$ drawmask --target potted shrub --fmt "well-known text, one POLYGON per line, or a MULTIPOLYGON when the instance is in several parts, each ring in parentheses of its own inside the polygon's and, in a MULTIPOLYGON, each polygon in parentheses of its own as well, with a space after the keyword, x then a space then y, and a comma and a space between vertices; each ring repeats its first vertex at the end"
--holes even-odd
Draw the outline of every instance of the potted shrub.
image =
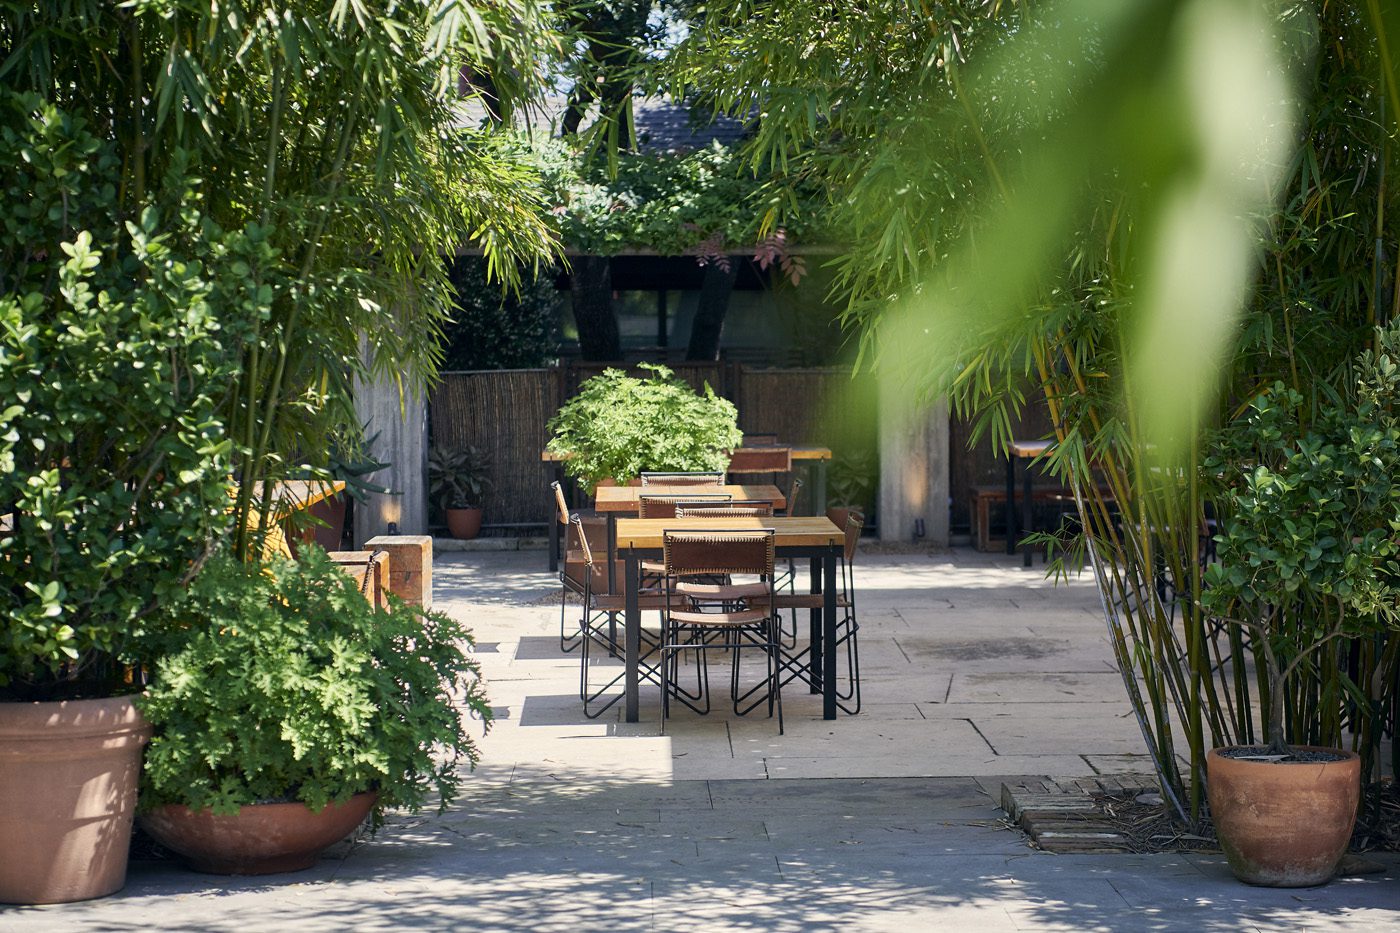
POLYGON ((0 428, 0 564, 0 807, 3 811, 5 856, 0 859, 0 902, 47 903, 89 899, 114 892, 124 884, 141 749, 150 732, 131 701, 143 682, 135 640, 155 623, 158 608, 182 590, 212 539, 228 527, 230 456, 218 415, 240 352, 238 320, 215 313, 247 279, 230 271, 240 259, 238 241, 202 224, 192 204, 182 205, 185 220, 169 223, 152 207, 125 229, 116 204, 116 161, 108 144, 84 130, 82 122, 34 99, 0 92, 0 185, 13 220, 0 230, 0 428))
POLYGON ((737 427, 737 411, 731 402, 716 395, 707 383, 699 394, 664 366, 643 363, 640 367, 650 374, 642 378, 629 377, 622 370, 610 369, 585 381, 577 392, 547 424, 552 436, 547 449, 568 456, 564 469, 591 490, 604 480, 627 484, 646 471, 724 471, 729 463, 729 451, 740 445, 742 434, 737 427))
POLYGON ((489 462, 478 448, 469 445, 460 448, 436 449, 430 452, 428 461, 430 495, 434 497, 444 515, 452 537, 460 539, 472 539, 479 534, 483 519, 482 500, 491 483, 488 474, 489 462))
POLYGON ((828 518, 840 528, 844 528, 852 511, 870 514, 878 475, 878 468, 874 454, 871 450, 862 449, 844 452, 833 459, 828 476, 828 518))
POLYGON ((377 826, 386 807, 417 809, 435 797, 443 808, 457 795, 460 761, 476 764, 477 751, 466 732, 467 713, 489 716, 467 633, 451 618, 392 600, 387 612, 374 609, 352 578, 312 547, 297 562, 276 560, 262 567, 220 555, 205 566, 182 600, 167 607, 168 632, 150 647, 159 657, 140 707, 155 731, 147 753, 141 792, 141 825, 162 844, 185 856, 198 871, 256 874, 309 868, 321 850, 345 836, 369 813, 377 826))
POLYGON ((1222 498, 1224 532, 1217 538, 1220 562, 1207 568, 1205 610, 1248 631, 1267 686, 1266 745, 1216 748, 1207 755, 1207 801, 1220 841, 1235 875, 1247 883, 1276 886, 1314 885, 1329 881, 1350 839, 1360 793, 1360 762, 1356 752, 1289 742, 1284 713, 1294 698, 1290 690, 1300 671, 1321 663, 1325 647, 1394 623, 1400 602, 1396 532, 1400 527, 1400 428, 1392 409, 1400 379, 1393 335, 1383 336, 1381 355, 1365 354, 1357 364, 1355 396, 1317 414, 1306 428, 1298 424, 1303 398, 1280 383, 1256 399, 1230 452, 1207 468, 1213 473, 1229 462, 1252 464, 1239 484, 1222 498))

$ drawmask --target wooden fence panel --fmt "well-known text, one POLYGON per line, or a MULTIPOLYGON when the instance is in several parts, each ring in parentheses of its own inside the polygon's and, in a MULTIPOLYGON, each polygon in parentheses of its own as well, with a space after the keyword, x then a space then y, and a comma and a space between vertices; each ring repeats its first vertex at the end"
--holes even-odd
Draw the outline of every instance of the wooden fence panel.
POLYGON ((739 370, 736 399, 741 429, 747 432, 776 434, 783 442, 799 445, 828 446, 838 455, 844 450, 856 446, 874 449, 876 442, 876 415, 874 395, 868 379, 852 379, 849 370, 837 368, 807 369, 760 369, 744 367, 739 370))
POLYGON ((548 439, 545 423, 558 409, 558 373, 547 369, 444 373, 430 400, 432 447, 474 445, 490 458, 493 485, 485 501, 485 522, 489 524, 542 523, 550 518, 548 488, 553 472, 539 457, 548 439))
MULTIPOLYGON (((546 523, 553 515, 547 488, 554 471, 539 458, 549 436, 545 425, 582 381, 608 367, 597 364, 571 364, 562 369, 461 372, 445 372, 430 399, 432 447, 474 445, 490 456, 493 486, 485 501, 487 525, 546 523)), ((716 392, 736 402, 741 429, 756 433, 774 433, 791 444, 829 446, 838 454, 855 446, 875 448, 877 417, 868 381, 851 379, 848 369, 757 369, 717 362, 673 365, 676 374, 698 390, 708 381, 716 392)))

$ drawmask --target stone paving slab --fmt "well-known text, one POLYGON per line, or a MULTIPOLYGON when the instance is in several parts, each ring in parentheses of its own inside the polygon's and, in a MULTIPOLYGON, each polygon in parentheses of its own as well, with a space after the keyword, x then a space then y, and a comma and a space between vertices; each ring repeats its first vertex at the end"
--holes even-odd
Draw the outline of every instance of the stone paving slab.
POLYGON ((376 837, 323 860, 309 872, 265 878, 216 878, 189 873, 167 862, 134 862, 124 893, 85 904, 0 910, 0 930, 16 931, 198 930, 202 931, 475 930, 860 930, 963 929, 1114 930, 1385 929, 1400 925, 1400 858, 1384 856, 1385 873, 1294 892, 1249 888, 1233 881, 1218 857, 1059 855, 1031 851, 1015 832, 995 828, 996 801, 968 779, 945 780, 630 782, 523 783, 472 789, 445 815, 395 819, 376 837))
MULTIPOLYGON (((1152 770, 1139 747, 1088 580, 1057 587, 1013 557, 958 551, 939 554, 866 554, 857 562, 864 692, 861 715, 822 721, 819 699, 795 686, 784 692, 787 735, 762 714, 737 719, 720 701, 708 718, 680 711, 660 734, 655 687, 643 688, 641 723, 622 723, 618 706, 594 721, 578 707, 578 656, 559 653, 557 585, 539 552, 454 553, 434 562, 435 603, 472 626, 498 720, 481 742, 483 763, 447 814, 396 815, 374 839, 339 846, 308 872, 268 878, 211 878, 159 861, 134 862, 125 892, 96 902, 41 908, 0 908, 0 931, 341 931, 658 931, 1173 930, 1183 931, 1400 929, 1400 858, 1383 855, 1384 872, 1301 892, 1240 886, 1217 856, 1060 855, 1032 850, 997 807, 1003 782, 1046 791, 1058 775, 1111 776, 1152 770)), ((722 661, 711 674, 723 694, 722 661)), ((618 669, 604 660, 594 675, 618 669)))

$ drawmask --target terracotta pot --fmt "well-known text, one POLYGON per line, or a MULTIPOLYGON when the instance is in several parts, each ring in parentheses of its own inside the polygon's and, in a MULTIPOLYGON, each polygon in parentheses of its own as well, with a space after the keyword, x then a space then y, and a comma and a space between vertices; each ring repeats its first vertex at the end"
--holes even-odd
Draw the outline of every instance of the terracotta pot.
POLYGON ((483 508, 448 508, 446 512, 447 523, 452 537, 459 539, 471 539, 476 537, 480 531, 483 519, 483 508))
POLYGON ((361 793, 342 804, 332 804, 315 813, 302 803, 273 803, 244 806, 235 814, 216 815, 207 809, 196 812, 183 805, 164 805, 138 817, 142 829, 162 845, 184 857, 190 867, 197 871, 216 874, 257 875, 299 871, 312 867, 323 850, 349 835, 366 818, 377 797, 377 793, 361 793))
POLYGON ((326 525, 317 524, 300 529, 296 534, 291 534, 289 529, 287 542, 294 558, 299 556, 300 546, 306 543, 313 542, 329 553, 342 550, 342 536, 346 521, 347 503, 343 495, 339 494, 319 501, 308 509, 309 514, 326 525))
POLYGON ((1334 761, 1280 763, 1231 758, 1220 754, 1223 749, 1212 749, 1207 756, 1208 797, 1212 820, 1235 877, 1249 884, 1279 887, 1304 887, 1329 882, 1350 841, 1360 795, 1360 757, 1354 753, 1311 746, 1293 746, 1294 751, 1330 753, 1344 757, 1334 761))
POLYGON ((148 742, 152 731, 128 697, 43 703, 0 703, 0 840, 4 840, 4 855, 0 859, 0 902, 34 904, 60 903, 92 899, 113 893, 124 887, 143 744, 148 742))

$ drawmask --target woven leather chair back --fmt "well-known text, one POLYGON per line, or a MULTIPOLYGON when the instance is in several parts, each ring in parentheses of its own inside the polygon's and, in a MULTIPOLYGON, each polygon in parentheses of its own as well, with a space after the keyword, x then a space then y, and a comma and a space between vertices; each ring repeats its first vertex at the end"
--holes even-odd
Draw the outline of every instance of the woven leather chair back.
POLYGON ((641 477, 641 483, 642 487, 655 486, 673 486, 686 485, 709 486, 721 486, 724 482, 724 474, 720 472, 642 472, 641 477))
POLYGON ((677 507, 688 505, 701 505, 712 503, 717 505, 728 504, 733 498, 728 494, 705 494, 698 493, 682 496, 651 496, 643 495, 639 497, 639 517, 644 518, 675 518, 677 507))
POLYGON ((677 505, 675 509, 675 518, 707 517, 771 517, 773 513, 772 502, 735 501, 728 503, 699 503, 689 502, 677 505))
POLYGON ((791 471, 791 447, 741 447, 732 451, 728 473, 785 473, 791 471))
POLYGON ((663 532, 663 560, 667 576, 745 574, 753 574, 771 578, 774 565, 775 532, 771 529, 693 532, 680 530, 663 532))

